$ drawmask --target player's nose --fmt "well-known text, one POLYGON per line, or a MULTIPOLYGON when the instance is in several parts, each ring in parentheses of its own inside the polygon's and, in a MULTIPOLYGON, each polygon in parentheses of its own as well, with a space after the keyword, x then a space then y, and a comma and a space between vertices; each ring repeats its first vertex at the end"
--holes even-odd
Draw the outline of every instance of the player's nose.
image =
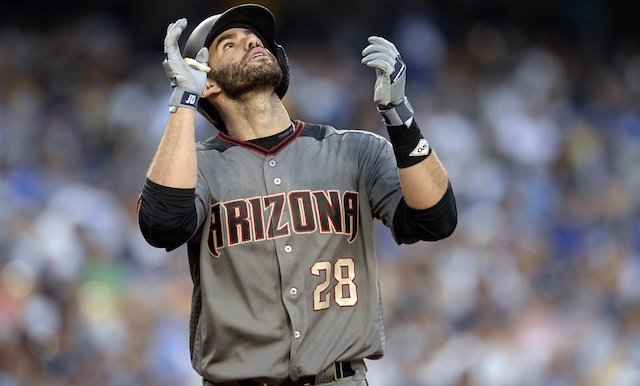
POLYGON ((251 33, 246 36, 245 45, 246 50, 249 50, 257 46, 264 46, 261 41, 256 34, 252 33, 251 33))

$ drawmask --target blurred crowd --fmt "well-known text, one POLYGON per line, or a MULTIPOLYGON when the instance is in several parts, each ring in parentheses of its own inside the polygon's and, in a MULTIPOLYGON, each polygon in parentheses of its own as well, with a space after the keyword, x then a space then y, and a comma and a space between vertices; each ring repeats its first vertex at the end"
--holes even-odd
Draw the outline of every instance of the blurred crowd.
MULTIPOLYGON (((591 36, 576 40, 559 33, 524 30, 515 23, 472 22, 453 35, 441 15, 409 9, 380 31, 356 23, 340 23, 316 43, 283 24, 281 39, 291 61, 291 86, 284 100, 293 118, 386 134, 372 100, 374 73, 359 63, 368 34, 383 34, 397 45, 408 67, 407 91, 421 129, 449 171, 458 204, 459 224, 454 236, 441 242, 397 246, 381 222, 375 225, 385 317, 387 354, 380 360, 368 361, 370 385, 427 386, 631 386, 640 384, 640 40, 591 36)), ((65 385, 146 386, 198 385, 200 380, 189 364, 188 327, 191 287, 185 249, 168 252, 147 246, 136 225, 136 201, 168 115, 169 84, 162 68, 161 35, 156 46, 141 49, 118 16, 102 13, 83 16, 45 32, 0 25, 0 212, 0 386, 65 385)), ((218 133, 201 117, 196 121, 199 140, 218 133)))

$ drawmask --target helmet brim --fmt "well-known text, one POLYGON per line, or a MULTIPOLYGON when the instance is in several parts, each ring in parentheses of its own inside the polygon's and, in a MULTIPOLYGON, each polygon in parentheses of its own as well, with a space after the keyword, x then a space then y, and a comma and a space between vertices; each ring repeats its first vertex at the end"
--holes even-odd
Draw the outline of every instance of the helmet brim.
POLYGON ((245 24, 255 28, 261 37, 264 38, 264 43, 271 52, 275 52, 275 34, 276 30, 275 19, 271 11, 261 5, 251 4, 244 4, 231 8, 220 15, 220 16, 212 25, 203 45, 209 47, 218 36, 232 25, 245 24))

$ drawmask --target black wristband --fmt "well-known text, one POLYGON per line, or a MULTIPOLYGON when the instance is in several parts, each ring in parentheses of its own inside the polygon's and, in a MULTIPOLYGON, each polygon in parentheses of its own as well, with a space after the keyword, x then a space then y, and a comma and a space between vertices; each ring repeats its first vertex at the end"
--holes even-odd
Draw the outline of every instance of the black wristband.
POLYGON ((427 158, 431 154, 432 150, 427 141, 423 136, 418 126, 413 121, 411 125, 408 129, 405 125, 387 127, 388 134, 393 147, 397 162, 399 168, 405 168, 416 164, 427 158))

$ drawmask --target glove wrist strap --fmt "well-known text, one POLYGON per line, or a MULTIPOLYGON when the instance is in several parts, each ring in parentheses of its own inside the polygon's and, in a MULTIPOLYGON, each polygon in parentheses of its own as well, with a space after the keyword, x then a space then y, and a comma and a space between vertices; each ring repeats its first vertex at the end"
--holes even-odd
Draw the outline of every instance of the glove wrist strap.
POLYGON ((405 168, 416 164, 422 161, 431 155, 432 150, 428 142, 422 134, 419 128, 413 119, 413 114, 405 121, 391 121, 400 123, 393 126, 387 124, 387 130, 390 141, 392 144, 398 168, 405 168))
POLYGON ((198 100, 199 102, 200 95, 197 94, 180 87, 175 87, 169 100, 170 112, 175 112, 177 109, 177 107, 185 107, 197 110, 198 100))
POLYGON ((405 96, 402 101, 398 105, 392 106, 386 106, 378 105, 377 110, 382 115, 384 124, 388 127, 397 126, 403 125, 407 127, 410 127, 413 121, 414 110, 405 96))

